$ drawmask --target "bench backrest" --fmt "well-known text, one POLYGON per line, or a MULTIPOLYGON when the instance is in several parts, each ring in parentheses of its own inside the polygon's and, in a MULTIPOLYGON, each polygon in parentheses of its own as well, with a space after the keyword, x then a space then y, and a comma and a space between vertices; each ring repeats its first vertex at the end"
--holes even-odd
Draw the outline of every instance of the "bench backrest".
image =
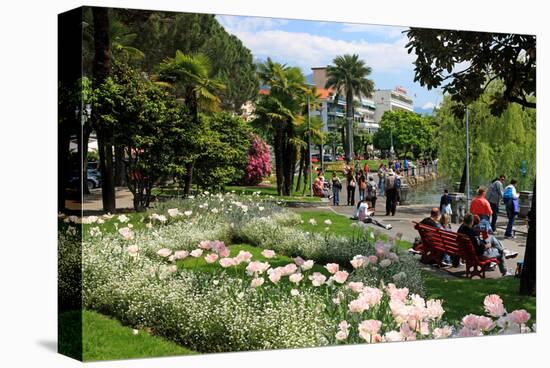
POLYGON ((415 228, 421 236, 423 245, 427 248, 431 248, 453 255, 459 256, 466 260, 470 259, 476 263, 478 260, 477 254, 473 245, 470 239, 467 235, 441 229, 436 228, 431 226, 419 223, 415 223, 415 228))

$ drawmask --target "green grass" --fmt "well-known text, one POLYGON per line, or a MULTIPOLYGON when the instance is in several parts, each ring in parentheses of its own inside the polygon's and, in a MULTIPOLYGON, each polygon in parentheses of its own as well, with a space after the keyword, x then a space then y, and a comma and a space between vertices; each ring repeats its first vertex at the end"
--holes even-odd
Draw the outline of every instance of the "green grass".
MULTIPOLYGON (((276 252, 276 256, 270 259, 266 258, 260 254, 264 249, 247 244, 237 244, 229 246, 231 258, 232 257, 236 256, 241 250, 250 252, 253 256, 252 260, 255 261, 269 262, 273 268, 280 266, 285 266, 286 264, 295 262, 291 257, 276 252)), ((190 257, 186 259, 178 262, 178 268, 182 268, 205 272, 219 272, 224 269, 217 262, 210 264, 206 263, 203 256, 197 259, 190 257)), ((240 276, 245 272, 246 264, 241 264, 238 266, 228 268, 226 272, 230 275, 235 275, 240 276)), ((326 273, 326 271, 322 265, 315 264, 311 272, 321 272, 326 273)))
MULTIPOLYGON (((96 312, 84 310, 82 314, 82 330, 78 326, 74 325, 80 316, 80 311, 65 312, 60 315, 61 332, 65 334, 64 338, 60 339, 59 351, 66 351, 71 349, 70 343, 82 339, 82 357, 84 361, 110 360, 167 356, 197 354, 186 348, 157 336, 153 336, 144 331, 139 331, 137 335, 133 335, 133 329, 122 325, 119 321, 110 318, 96 312), (63 341, 65 345, 60 342, 63 341)), ((73 348, 79 350, 79 346, 73 348)))
MULTIPOLYGON (((225 189, 227 191, 235 191, 236 194, 249 195, 254 193, 259 192, 260 196, 274 196, 277 200, 286 201, 311 202, 319 202, 322 200, 318 197, 302 196, 300 192, 293 191, 293 196, 278 196, 276 186, 272 185, 270 186, 226 186, 225 189)), ((308 192, 306 189, 306 195, 308 192)))
POLYGON ((518 295, 519 287, 519 278, 512 277, 491 279, 441 278, 424 272, 423 277, 426 285, 429 298, 445 300, 444 307, 445 311, 444 318, 450 321, 460 319, 464 316, 471 313, 473 314, 484 315, 483 302, 486 295, 493 294, 499 294, 503 300, 506 309, 510 312, 516 309, 526 309, 531 315, 531 321, 536 321, 536 297, 518 295))
POLYGON ((310 210, 299 212, 304 222, 303 224, 298 224, 296 227, 304 231, 322 233, 326 233, 325 228, 329 228, 328 232, 332 234, 351 237, 354 233, 357 235, 359 230, 351 226, 351 224, 357 221, 352 220, 347 217, 328 210, 310 210), (313 218, 316 222, 316 225, 312 225, 309 221, 313 218), (333 223, 330 225, 326 225, 324 221, 329 220, 333 223))

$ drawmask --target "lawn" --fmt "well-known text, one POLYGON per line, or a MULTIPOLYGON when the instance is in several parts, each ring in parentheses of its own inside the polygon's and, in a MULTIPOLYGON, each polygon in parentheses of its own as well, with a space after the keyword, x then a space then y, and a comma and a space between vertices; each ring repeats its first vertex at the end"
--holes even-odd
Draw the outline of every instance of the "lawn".
POLYGON ((59 350, 64 352, 73 350, 72 356, 78 357, 79 346, 70 346, 72 342, 82 339, 82 357, 84 361, 110 360, 152 357, 197 354, 186 348, 157 336, 153 336, 141 330, 135 335, 132 328, 124 326, 118 321, 98 313, 85 310, 82 314, 82 332, 75 322, 75 318, 80 317, 78 312, 65 312, 60 315, 60 324, 65 327, 60 331, 65 334, 60 340, 59 350), (62 342, 68 342, 64 346, 62 342))
POLYGON ((490 279, 445 278, 434 276, 425 272, 423 277, 426 284, 429 298, 440 299, 445 300, 444 307, 446 312, 444 318, 451 320, 457 320, 470 313, 484 315, 483 305, 483 301, 486 295, 493 294, 498 294, 502 298, 507 311, 511 312, 516 309, 526 309, 531 315, 532 320, 536 321, 536 297, 522 296, 518 294, 520 278, 511 277, 490 279))

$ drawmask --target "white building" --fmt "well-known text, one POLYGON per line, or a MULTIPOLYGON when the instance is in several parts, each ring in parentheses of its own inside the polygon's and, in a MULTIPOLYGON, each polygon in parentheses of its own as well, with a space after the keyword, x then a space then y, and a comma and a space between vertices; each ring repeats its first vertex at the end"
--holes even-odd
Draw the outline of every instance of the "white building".
MULTIPOLYGON (((337 129, 336 122, 339 119, 345 119, 346 115, 346 103, 344 95, 340 95, 338 99, 336 97, 336 91, 332 89, 325 89, 327 78, 326 67, 312 67, 313 75, 313 83, 317 90, 319 97, 318 101, 321 106, 320 110, 311 114, 320 116, 323 123, 322 131, 334 131, 337 129)), ((358 123, 358 128, 363 129, 369 132, 373 132, 377 130, 379 126, 375 120, 375 114, 376 106, 374 100, 370 97, 362 97, 360 98, 356 96, 354 99, 356 104, 354 111, 354 121, 358 123)))
POLYGON ((385 111, 395 111, 404 110, 413 112, 413 99, 407 95, 407 91, 401 87, 397 87, 393 90, 378 90, 374 92, 373 96, 376 107, 374 115, 374 120, 378 126, 385 111))

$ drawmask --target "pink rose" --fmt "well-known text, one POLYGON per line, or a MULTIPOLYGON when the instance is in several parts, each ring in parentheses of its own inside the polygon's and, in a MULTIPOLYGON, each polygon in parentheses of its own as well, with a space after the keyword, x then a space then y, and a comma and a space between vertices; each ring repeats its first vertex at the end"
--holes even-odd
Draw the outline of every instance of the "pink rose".
POLYGON ((261 252, 262 256, 265 256, 263 257, 270 259, 268 258, 273 258, 275 255, 275 251, 271 250, 265 250, 261 252))
POLYGON ((446 326, 442 328, 438 328, 434 329, 433 333, 433 337, 436 339, 440 339, 447 338, 452 335, 452 328, 448 326, 446 326))
POLYGON ((219 261, 220 265, 224 268, 227 268, 236 265, 236 261, 232 258, 227 258, 221 258, 219 261))
POLYGON ((326 280, 326 276, 321 273, 317 272, 315 272, 308 278, 312 281, 312 285, 316 287, 318 287, 324 284, 326 280))
POLYGON ((364 284, 361 282, 351 282, 348 284, 348 288, 352 290, 354 292, 359 293, 363 290, 364 284))
POLYGON ((229 257, 230 253, 230 249, 225 246, 219 248, 218 253, 220 257, 229 257))
POLYGON ((173 252, 169 249, 167 248, 163 248, 159 250, 158 249, 157 253, 159 256, 164 257, 168 257, 173 252))
POLYGON ((484 302, 485 311, 490 315, 494 317, 498 317, 502 316, 505 312, 504 305, 503 307, 503 302, 499 295, 493 294, 492 294, 485 297, 484 302))
POLYGON ((293 283, 297 284, 303 279, 303 275, 300 273, 295 273, 289 276, 289 281, 293 283))
POLYGON ((441 300, 428 300, 426 304, 427 308, 428 316, 428 318, 433 319, 433 320, 441 318, 444 313, 444 309, 442 308, 442 304, 441 300))
POLYGON ((250 252, 241 250, 236 257, 236 258, 239 263, 244 262, 248 263, 252 259, 252 255, 250 252))
POLYGON ((288 264, 282 268, 282 275, 285 276, 290 275, 296 272, 297 271, 297 267, 294 263, 290 263, 288 264))
POLYGON ((466 316, 462 320, 464 327, 465 327, 471 330, 479 331, 483 330, 484 331, 488 331, 494 328, 495 325, 492 319, 488 317, 470 314, 466 316))
POLYGON ((303 265, 305 261, 304 260, 304 259, 298 256, 293 259, 296 265, 299 266, 303 265))
POLYGON ((340 284, 341 284, 345 283, 349 275, 348 272, 344 271, 337 271, 333 276, 334 281, 335 281, 340 284))
POLYGON ((189 254, 189 252, 184 250, 179 250, 181 251, 176 251, 174 254, 174 259, 176 260, 185 259, 189 254))
POLYGON ((403 335, 400 332, 393 330, 388 332, 384 335, 384 340, 388 342, 392 342, 403 341, 404 339, 403 335))
POLYGON ((379 304, 383 295, 383 294, 381 290, 377 288, 365 287, 367 288, 364 288, 360 296, 363 299, 371 306, 374 306, 379 304))
POLYGON ((193 257, 197 258, 201 256, 203 254, 203 250, 201 249, 196 249, 192 251, 191 251, 190 255, 193 257))
POLYGON ((352 301, 348 304, 348 308, 350 312, 355 313, 361 313, 368 309, 369 307, 368 303, 364 299, 360 298, 357 299, 352 301))
POLYGON ((209 264, 215 263, 219 256, 218 255, 214 253, 210 253, 205 257, 205 261, 209 264))
POLYGON ((378 333, 382 325, 382 322, 378 320, 370 319, 371 320, 366 320, 360 323, 359 327, 359 331, 361 332, 365 332, 370 335, 374 335, 378 333))
POLYGON ((264 283, 264 279, 262 278, 253 278, 251 282, 251 286, 252 288, 256 288, 260 286, 264 283))
POLYGON ((246 270, 249 274, 260 274, 264 272, 270 267, 269 263, 267 263, 256 261, 252 261, 254 262, 251 262, 247 265, 246 270))
POLYGON ((324 266, 331 274, 334 274, 339 271, 339 264, 334 263, 330 263, 324 266))
POLYGON ((530 314, 525 310, 524 309, 520 310, 515 310, 507 315, 510 322, 516 324, 521 325, 527 323, 530 318, 530 314))
POLYGON ((281 277, 281 274, 278 272, 271 272, 268 277, 272 283, 276 284, 280 281, 281 277))

